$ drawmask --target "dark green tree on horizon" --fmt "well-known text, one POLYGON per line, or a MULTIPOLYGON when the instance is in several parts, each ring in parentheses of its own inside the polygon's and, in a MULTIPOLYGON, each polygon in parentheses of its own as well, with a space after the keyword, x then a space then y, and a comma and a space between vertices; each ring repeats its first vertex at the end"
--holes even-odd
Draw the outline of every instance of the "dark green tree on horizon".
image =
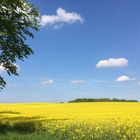
MULTIPOLYGON (((0 3, 0 67, 2 67, 8 74, 9 75, 18 75, 17 68, 18 67, 14 64, 18 61, 16 60, 23 60, 33 53, 32 49, 28 46, 25 41, 26 41, 27 37, 31 37, 32 38, 34 37, 33 32, 34 31, 38 31, 39 29, 39 14, 38 9, 33 6, 33 5, 29 3, 25 0, 1 0, 0 3)), ((4 88, 6 84, 6 83, 1 75, 0 76, 0 90, 4 88)))

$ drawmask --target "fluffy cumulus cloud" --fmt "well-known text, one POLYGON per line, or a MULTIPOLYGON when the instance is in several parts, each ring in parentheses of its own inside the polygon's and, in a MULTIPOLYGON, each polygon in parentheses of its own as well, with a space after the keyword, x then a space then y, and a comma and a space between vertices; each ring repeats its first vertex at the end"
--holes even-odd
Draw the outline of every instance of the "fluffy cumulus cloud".
POLYGON ((41 83, 44 85, 51 85, 55 82, 54 81, 53 79, 48 79, 50 80, 46 80, 41 83))
POLYGON ((73 84, 82 84, 86 82, 87 81, 81 80, 74 80, 70 82, 73 84))
POLYGON ((55 28, 59 28, 65 23, 71 24, 76 22, 78 21, 82 23, 84 20, 81 16, 81 15, 74 12, 66 12, 63 8, 59 7, 56 12, 56 15, 42 15, 41 17, 41 21, 40 21, 42 26, 53 26, 55 28))
POLYGON ((119 77, 114 81, 118 82, 122 82, 131 81, 135 79, 125 75, 123 75, 119 77))
POLYGON ((128 65, 128 60, 125 58, 115 58, 117 59, 113 58, 109 58, 108 60, 101 60, 96 64, 96 68, 104 68, 117 67, 123 67, 128 65))

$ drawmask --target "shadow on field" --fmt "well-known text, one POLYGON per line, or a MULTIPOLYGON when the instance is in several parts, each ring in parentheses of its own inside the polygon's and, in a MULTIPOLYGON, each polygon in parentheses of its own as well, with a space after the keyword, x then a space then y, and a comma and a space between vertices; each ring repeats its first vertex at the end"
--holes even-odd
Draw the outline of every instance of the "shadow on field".
POLYGON ((0 111, 0 114, 20 114, 20 112, 13 111, 7 110, 9 111, 0 111))
POLYGON ((33 117, 17 116, 12 116, 8 117, 8 115, 15 114, 21 115, 20 114, 19 112, 15 112, 8 110, 10 111, 0 111, 0 134, 10 132, 26 133, 32 133, 36 131, 38 131, 38 130, 41 126, 41 122, 40 119, 39 121, 40 117, 33 117))

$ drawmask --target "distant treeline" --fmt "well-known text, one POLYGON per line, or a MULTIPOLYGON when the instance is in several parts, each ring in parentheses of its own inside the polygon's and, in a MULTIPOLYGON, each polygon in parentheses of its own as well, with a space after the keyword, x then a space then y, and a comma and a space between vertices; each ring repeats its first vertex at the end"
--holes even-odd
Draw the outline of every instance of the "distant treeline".
POLYGON ((78 102, 139 102, 136 100, 132 100, 120 99, 112 98, 114 99, 105 98, 101 98, 97 99, 93 98, 77 98, 77 99, 70 101, 69 102, 69 103, 78 102))

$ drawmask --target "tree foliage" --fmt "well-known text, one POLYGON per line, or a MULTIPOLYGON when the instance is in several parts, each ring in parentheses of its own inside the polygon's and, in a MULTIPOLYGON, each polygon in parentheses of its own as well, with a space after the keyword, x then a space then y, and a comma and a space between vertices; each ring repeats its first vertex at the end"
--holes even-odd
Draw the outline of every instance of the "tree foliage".
MULTIPOLYGON (((24 58, 28 58, 29 55, 33 53, 32 49, 30 48, 26 42, 27 37, 31 37, 32 38, 34 37, 33 32, 34 31, 38 31, 39 29, 39 13, 37 9, 31 4, 30 4, 25 0, 1 0, 0 3, 0 66, 10 75, 18 75, 17 71, 17 67, 15 64, 17 60, 24 60, 24 58)), ((2 77, 1 75, 0 77, 0 88, 1 90, 4 86, 5 88, 6 83, 2 77)))
POLYGON ((95 99, 93 98, 77 98, 77 99, 70 101, 69 102, 69 103, 76 102, 139 102, 136 100, 132 100, 120 99, 112 98, 114 99, 104 98, 95 99))

